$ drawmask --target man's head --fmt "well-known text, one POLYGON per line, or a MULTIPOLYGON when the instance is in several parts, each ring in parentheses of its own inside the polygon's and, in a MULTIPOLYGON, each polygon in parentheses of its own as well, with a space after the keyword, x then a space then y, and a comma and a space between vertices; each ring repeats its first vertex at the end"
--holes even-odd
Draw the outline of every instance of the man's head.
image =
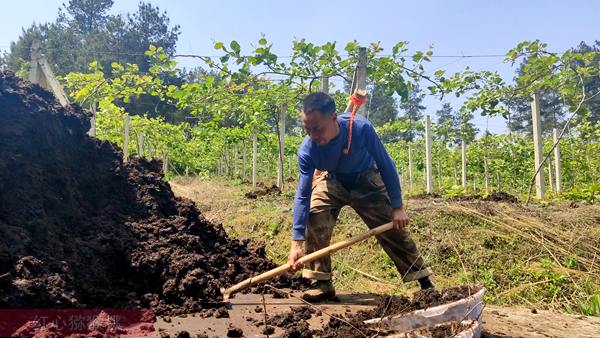
POLYGON ((322 92, 315 92, 306 96, 303 101, 303 109, 301 115, 301 122, 309 137, 315 142, 320 145, 324 145, 330 142, 339 132, 338 128, 335 102, 330 96, 322 92))

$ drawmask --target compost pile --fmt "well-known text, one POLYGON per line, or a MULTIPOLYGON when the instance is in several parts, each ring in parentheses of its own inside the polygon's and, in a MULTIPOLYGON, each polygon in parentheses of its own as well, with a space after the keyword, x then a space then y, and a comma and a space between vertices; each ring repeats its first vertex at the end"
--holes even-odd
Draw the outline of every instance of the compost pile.
MULTIPOLYGON (((212 224, 205 220, 191 201, 175 197, 161 171, 161 163, 134 158, 125 164, 122 160, 122 152, 112 144, 88 136, 89 117, 76 105, 64 108, 46 90, 19 79, 11 72, 0 72, 0 308, 87 308, 152 307, 157 314, 177 314, 202 310, 221 300, 220 287, 228 286, 276 266, 266 258, 263 246, 228 238, 222 226, 212 224)), ((278 284, 289 284, 289 279, 278 284)))

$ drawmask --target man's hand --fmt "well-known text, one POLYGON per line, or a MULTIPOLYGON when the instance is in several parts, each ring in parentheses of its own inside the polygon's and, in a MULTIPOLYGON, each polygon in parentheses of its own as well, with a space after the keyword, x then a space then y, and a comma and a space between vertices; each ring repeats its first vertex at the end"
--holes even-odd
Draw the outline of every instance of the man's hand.
POLYGON ((400 208, 397 208, 393 209, 392 221, 395 228, 399 230, 404 230, 405 227, 409 225, 410 220, 408 216, 401 206, 400 208))
POLYGON ((288 263, 290 266, 290 271, 293 272, 297 271, 303 268, 303 264, 296 261, 303 256, 304 256, 304 241, 301 241, 293 240, 291 244, 290 254, 289 255, 288 259, 288 263))

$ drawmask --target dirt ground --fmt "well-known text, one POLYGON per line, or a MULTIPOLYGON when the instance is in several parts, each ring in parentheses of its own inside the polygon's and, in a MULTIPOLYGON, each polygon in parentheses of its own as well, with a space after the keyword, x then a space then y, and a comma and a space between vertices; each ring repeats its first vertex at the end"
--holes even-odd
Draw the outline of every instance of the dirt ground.
MULTIPOLYGON (((512 307, 485 306, 483 318, 484 337, 492 338, 497 337, 580 337, 593 338, 600 337, 600 318, 570 315, 551 311, 512 307)), ((261 295, 253 294, 241 294, 232 299, 228 318, 202 318, 192 315, 181 317, 159 317, 156 327, 157 334, 167 334, 171 337, 175 337, 182 331, 186 331, 193 337, 198 334, 205 334, 209 337, 223 337, 231 327, 242 329, 244 337, 266 337, 263 333, 265 314, 261 295), (262 309, 258 313, 257 308, 262 309)), ((373 309, 378 301, 376 295, 370 294, 363 294, 341 293, 339 297, 340 303, 329 303, 317 306, 323 314, 314 316, 308 320, 311 329, 318 329, 328 322, 330 315, 355 313, 360 310, 373 309)), ((267 318, 289 311, 292 306, 306 305, 297 298, 276 299, 270 295, 265 295, 265 301, 267 318)), ((276 327, 271 337, 281 336, 283 330, 276 327)))
MULTIPOLYGON (((541 208, 536 206, 528 207, 508 202, 493 207, 488 203, 477 200, 449 204, 441 199, 407 199, 408 208, 412 215, 421 214, 422 219, 429 221, 450 208, 461 208, 465 206, 486 216, 491 216, 495 219, 510 217, 510 223, 520 226, 524 221, 537 231, 557 233, 557 228, 548 227, 561 224, 562 240, 569 240, 572 246, 597 247, 596 243, 589 240, 596 237, 600 213, 598 206, 583 206, 576 208, 567 207, 563 204, 551 205, 541 208), (569 236, 577 237, 572 241, 569 236), (578 232, 571 231, 577 227, 578 232)), ((270 229, 272 225, 263 222, 268 219, 283 223, 287 222, 291 210, 285 205, 292 196, 286 197, 285 189, 282 197, 264 199, 256 202, 245 199, 242 192, 251 188, 222 184, 218 181, 209 182, 181 180, 170 183, 176 194, 197 201, 200 209, 207 218, 218 223, 223 222, 227 232, 243 237, 248 229, 226 225, 224 221, 234 218, 237 224, 252 223, 250 227, 260 233, 261 229, 270 229)), ((529 304, 521 306, 509 306, 485 305, 483 319, 484 337, 600 337, 600 318, 567 314, 550 309, 552 306, 529 304)), ((361 277, 357 280, 365 288, 381 294, 399 290, 387 284, 388 280, 361 277)), ((266 251, 276 257, 279 252, 286 252, 278 246, 286 235, 284 228, 282 237, 274 237, 266 251)), ((337 309, 347 309, 352 313, 359 310, 354 304, 342 301, 341 304, 327 305, 333 307, 333 313, 337 309)), ((249 337, 258 337, 262 335, 253 336, 255 324, 246 325, 242 317, 239 326, 249 337)), ((492 238, 507 236, 496 232, 499 228, 490 229, 484 226, 479 229, 483 233, 489 233, 492 238)), ((252 311, 254 304, 246 309, 235 310, 239 305, 234 305, 234 311, 241 313, 252 311)), ((342 226, 350 227, 355 220, 342 219, 342 226)), ((592 261, 588 274, 592 276, 598 264, 592 261)), ((505 294, 517 294, 522 288, 509 289, 505 294)), ((176 328, 159 324, 160 327, 175 333, 176 328)), ((492 248, 496 247, 496 241, 482 243, 492 248)), ((344 293, 349 297, 359 297, 357 292, 344 293)), ((273 312, 284 311, 285 306, 280 305, 273 312)), ((228 319, 219 319, 224 322, 221 327, 228 326, 228 319)), ((427 223, 424 231, 430 231, 431 226, 427 223)), ((532 252, 540 252, 531 244, 532 252)), ((193 319, 187 319, 192 323, 201 323, 193 319)), ((443 278, 434 276, 434 281, 443 278)), ((571 274, 575 275, 574 270, 569 270, 571 274)), ((417 219, 417 228, 421 221, 417 219)), ((357 265, 359 260, 353 259, 357 265)), ((283 300, 284 304, 291 300, 283 300)), ((357 285, 352 285, 354 291, 357 285)), ((340 270, 338 275, 344 274, 340 270)))

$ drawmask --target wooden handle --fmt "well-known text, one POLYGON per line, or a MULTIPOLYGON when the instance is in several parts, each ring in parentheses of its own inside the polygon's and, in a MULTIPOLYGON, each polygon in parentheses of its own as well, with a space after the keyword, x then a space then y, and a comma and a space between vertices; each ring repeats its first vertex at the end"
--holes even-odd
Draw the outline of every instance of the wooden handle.
MULTIPOLYGON (((336 243, 324 248, 304 256, 297 260, 300 263, 305 264, 349 246, 366 239, 390 230, 393 228, 393 223, 390 222, 340 242, 336 243)), ((257 284, 268 280, 272 278, 285 273, 289 271, 290 267, 289 263, 285 264, 254 277, 249 278, 227 289, 222 289, 221 291, 225 300, 229 299, 230 295, 257 284)))

